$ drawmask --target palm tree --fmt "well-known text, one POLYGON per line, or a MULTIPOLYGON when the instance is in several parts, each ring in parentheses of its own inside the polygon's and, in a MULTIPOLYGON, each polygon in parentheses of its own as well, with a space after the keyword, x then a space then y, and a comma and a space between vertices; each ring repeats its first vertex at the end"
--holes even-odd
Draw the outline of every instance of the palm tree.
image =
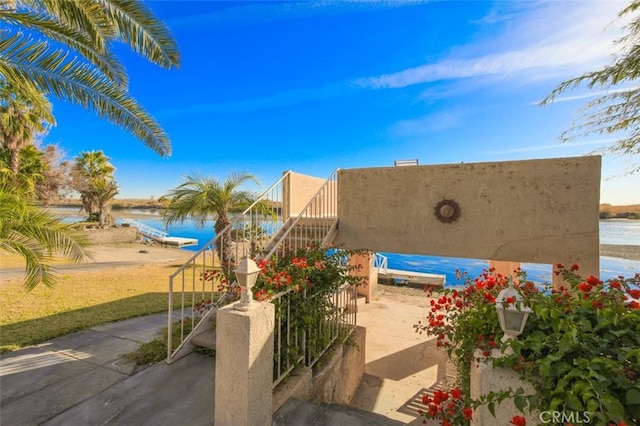
POLYGON ((205 177, 199 174, 195 174, 183 176, 184 182, 176 188, 170 191, 166 196, 169 200, 164 213, 163 219, 167 226, 177 222, 181 223, 188 219, 193 219, 198 226, 202 228, 208 220, 215 219, 214 230, 217 236, 224 232, 219 240, 217 250, 223 266, 232 261, 231 248, 231 230, 227 229, 230 223, 230 213, 244 211, 256 198, 252 192, 240 189, 241 185, 251 181, 259 184, 258 180, 253 174, 233 172, 222 182, 210 177, 205 177))
POLYGON ((10 169, 14 179, 18 177, 19 165, 19 155, 21 150, 34 142, 37 135, 45 132, 52 125, 56 123, 52 113, 52 107, 48 99, 31 84, 26 83, 18 87, 12 87, 0 79, 0 136, 2 140, 2 145, 11 152, 10 169))
POLYGON ((106 227, 111 225, 112 221, 110 205, 110 201, 119 193, 119 189, 117 185, 113 180, 103 178, 95 181, 94 185, 96 192, 96 196, 98 208, 99 227, 106 227))
POLYGON ((31 206, 27 201, 28 197, 16 187, 6 182, 0 185, 0 250, 20 255, 26 260, 26 274, 22 284, 27 290, 31 290, 41 283, 49 287, 53 287, 56 281, 55 272, 49 263, 53 255, 61 255, 71 259, 75 262, 81 262, 87 258, 83 249, 85 242, 81 235, 76 232, 70 224, 63 223, 56 217, 41 209, 31 206))
POLYGON ((27 93, 31 84, 41 93, 80 105, 130 132, 146 145, 161 155, 169 155, 171 151, 169 138, 159 124, 128 93, 128 78, 124 68, 113 51, 114 43, 121 42, 146 59, 165 68, 178 67, 180 56, 175 40, 166 26, 160 22, 143 2, 118 0, 15 0, 0 2, 0 22, 5 24, 0 32, 0 78, 17 92, 27 93))
POLYGON ((98 191, 97 186, 101 181, 105 181, 105 185, 109 183, 116 187, 117 194, 117 188, 113 175, 115 168, 110 162, 110 158, 105 155, 102 151, 86 151, 80 153, 75 159, 75 163, 72 170, 72 184, 73 188, 80 193, 81 198, 83 205, 83 209, 90 215, 98 212, 100 208, 98 191))
POLYGON ((37 194, 38 186, 45 180, 46 165, 46 161, 44 152, 39 150, 35 145, 28 145, 19 150, 19 167, 17 175, 14 175, 11 166, 13 158, 13 153, 8 147, 0 146, 0 184, 10 184, 15 187, 20 188, 20 192, 25 194, 30 197, 37 194))

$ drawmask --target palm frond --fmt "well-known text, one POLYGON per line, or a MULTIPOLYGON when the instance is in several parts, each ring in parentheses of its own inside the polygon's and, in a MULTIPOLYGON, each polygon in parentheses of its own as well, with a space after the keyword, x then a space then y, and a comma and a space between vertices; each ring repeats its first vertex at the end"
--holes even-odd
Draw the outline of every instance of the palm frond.
POLYGON ((85 32, 80 31, 73 27, 51 20, 48 16, 29 13, 10 12, 5 10, 0 9, 0 20, 17 25, 32 31, 38 31, 46 37, 53 41, 58 42, 67 46, 81 55, 108 78, 124 87, 128 87, 128 77, 124 67, 113 54, 109 53, 105 48, 104 43, 96 43, 87 36, 85 32))
POLYGON ((106 13, 108 21, 114 24, 117 38, 127 44, 135 51, 152 62, 165 68, 178 67, 180 63, 180 54, 176 43, 167 26, 156 18, 151 11, 141 2, 129 0, 100 0, 100 4, 106 13))
POLYGON ((5 33, 0 33, 0 72, 9 83, 18 87, 25 81, 30 81, 42 92, 80 105, 130 132, 147 146, 161 155, 168 156, 171 151, 170 140, 159 124, 129 95, 123 87, 107 79, 100 73, 76 58, 69 59, 69 53, 62 50, 52 50, 47 43, 19 34, 9 36, 5 33))

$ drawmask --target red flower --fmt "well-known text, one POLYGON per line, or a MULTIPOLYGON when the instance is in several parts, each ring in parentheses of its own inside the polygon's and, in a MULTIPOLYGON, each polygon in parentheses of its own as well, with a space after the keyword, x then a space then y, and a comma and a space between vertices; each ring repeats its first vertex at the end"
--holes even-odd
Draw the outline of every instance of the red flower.
POLYGON ((640 299, 640 289, 628 289, 627 292, 631 297, 636 299, 640 299))
POLYGON ((422 402, 425 406, 426 405, 432 402, 432 400, 429 396, 428 394, 423 394, 422 398, 422 402))
POLYGON ((557 263, 556 266, 557 269, 564 269, 564 265, 560 263, 557 263))
POLYGON ((579 270, 579 265, 577 264, 573 264, 571 267, 571 271, 575 271, 574 272, 579 270))
POLYGON ((507 297, 505 300, 506 303, 510 304, 515 302, 515 297, 507 297))
POLYGON ((473 411, 472 408, 468 407, 465 407, 462 411, 463 414, 465 419, 467 420, 471 420, 473 411))
POLYGON ((451 424, 447 419, 443 419, 442 422, 442 426, 451 426, 451 424))
POLYGON ((579 290, 583 292, 587 293, 591 290, 592 286, 591 284, 584 282, 583 282, 578 285, 579 290))
POLYGON ((592 286, 596 286, 600 284, 601 284, 601 282, 598 278, 591 275, 586 279, 587 283, 591 284, 592 286))
POLYGON ((526 426, 526 420, 524 417, 520 416, 515 416, 511 419, 510 424, 517 426, 526 426))
POLYGON ((640 303, 634 300, 635 301, 631 301, 628 305, 631 309, 640 309, 640 303))
POLYGON ((621 284, 617 281, 611 281, 610 283, 610 287, 613 288, 618 289, 616 290, 621 290, 621 284))
POLYGON ((456 400, 460 399, 461 397, 461 392, 460 388, 455 388, 450 391, 450 393, 452 398, 456 400))

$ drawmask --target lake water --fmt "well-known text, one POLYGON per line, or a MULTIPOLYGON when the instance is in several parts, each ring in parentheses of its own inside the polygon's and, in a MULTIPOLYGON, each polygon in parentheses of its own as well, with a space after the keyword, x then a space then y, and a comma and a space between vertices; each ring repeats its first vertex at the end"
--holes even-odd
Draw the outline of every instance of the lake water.
MULTIPOLYGON (((457 282, 455 276, 456 269, 467 272, 472 278, 478 275, 489 265, 487 261, 476 259, 455 258, 389 253, 381 253, 389 258, 388 268, 447 275, 446 283, 454 286, 457 282)), ((640 220, 609 220, 600 222, 600 243, 605 244, 640 245, 640 220)), ((214 237, 213 222, 201 229, 197 228, 192 221, 186 221, 182 224, 175 224, 166 229, 170 236, 198 239, 198 245, 185 247, 182 250, 197 251, 214 237)), ((634 261, 603 256, 600 260, 601 274, 601 279, 610 279, 620 275, 631 276, 640 271, 640 261, 634 261)), ((536 282, 550 282, 552 277, 551 265, 526 263, 521 266, 527 273, 529 278, 536 282)), ((164 225, 156 212, 140 209, 130 209, 128 213, 139 215, 137 220, 153 227, 165 230, 164 225)), ((116 210, 113 215, 117 216, 116 210)))

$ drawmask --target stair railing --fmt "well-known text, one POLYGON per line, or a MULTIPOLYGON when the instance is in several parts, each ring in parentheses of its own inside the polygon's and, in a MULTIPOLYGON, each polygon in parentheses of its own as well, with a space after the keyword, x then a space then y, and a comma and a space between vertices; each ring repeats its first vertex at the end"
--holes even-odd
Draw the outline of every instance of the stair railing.
POLYGON ((288 252, 307 247, 311 244, 325 246, 330 243, 337 232, 338 216, 338 175, 339 169, 336 169, 324 183, 298 215, 290 221, 281 237, 267 248, 268 253, 260 258, 265 259, 276 258, 288 252))
POLYGON ((381 273, 386 275, 388 270, 388 257, 376 252, 374 258, 373 267, 377 269, 378 273, 381 273))
POLYGON ((208 317, 215 314, 216 308, 234 300, 234 280, 233 271, 242 258, 248 256, 255 257, 259 255, 273 235, 279 231, 283 224, 282 211, 285 188, 291 173, 287 172, 242 213, 233 217, 231 223, 197 252, 169 277, 167 362, 171 363, 188 352, 191 340, 208 317))
POLYGON ((119 218, 120 222, 136 228, 143 236, 151 238, 166 238, 169 234, 166 232, 155 228, 133 219, 127 218, 119 218))

